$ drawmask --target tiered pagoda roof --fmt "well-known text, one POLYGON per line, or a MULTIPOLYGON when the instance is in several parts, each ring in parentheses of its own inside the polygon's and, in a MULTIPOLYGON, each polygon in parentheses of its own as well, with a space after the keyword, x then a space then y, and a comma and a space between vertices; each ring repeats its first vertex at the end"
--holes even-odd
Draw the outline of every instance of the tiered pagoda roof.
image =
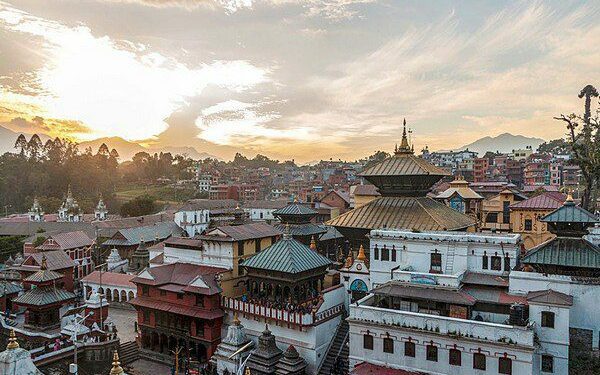
POLYGON ((290 235, 298 237, 309 237, 315 235, 317 236, 328 231, 324 228, 310 222, 318 213, 318 212, 307 206, 294 201, 282 208, 274 211, 273 214, 275 216, 280 220, 281 224, 276 224, 275 227, 280 230, 283 231, 286 225, 290 225, 290 235))
POLYGON ((275 243, 243 262, 242 266, 247 269, 257 269, 280 272, 290 274, 296 274, 311 270, 324 269, 330 265, 331 261, 314 250, 300 242, 292 238, 288 230, 281 240, 275 243))
POLYGON ((445 171, 416 156, 408 144, 405 121, 401 145, 396 148, 394 155, 371 167, 362 172, 361 176, 376 186, 382 197, 377 198, 366 204, 330 220, 327 224, 334 226, 345 235, 350 235, 346 230, 355 229, 364 232, 357 236, 362 238, 370 229, 385 228, 410 229, 423 231, 430 230, 463 230, 476 224, 475 219, 460 213, 426 196, 436 182, 449 174, 445 171))
POLYGON ((275 338, 266 325, 266 327, 262 334, 258 339, 258 347, 252 354, 248 360, 246 366, 251 370, 251 374, 260 375, 268 375, 275 374, 277 364, 282 355, 282 351, 277 347, 275 338))
POLYGON ((591 213, 576 205, 570 195, 561 207, 540 219, 543 223, 547 221, 549 230, 558 236, 529 250, 522 260, 523 264, 543 266, 556 266, 567 269, 587 269, 595 273, 600 267, 600 248, 582 237, 587 233, 587 228, 599 222, 597 217, 591 213))

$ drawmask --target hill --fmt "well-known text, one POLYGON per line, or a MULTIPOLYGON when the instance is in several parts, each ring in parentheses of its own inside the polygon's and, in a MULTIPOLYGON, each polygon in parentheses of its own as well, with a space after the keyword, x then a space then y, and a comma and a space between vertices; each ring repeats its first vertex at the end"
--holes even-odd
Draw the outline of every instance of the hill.
POLYGON ((544 140, 539 138, 522 136, 523 135, 515 135, 508 133, 504 133, 494 137, 487 136, 476 140, 476 141, 458 148, 457 150, 463 150, 468 149, 479 153, 479 156, 483 156, 488 151, 505 153, 509 153, 513 150, 520 149, 530 146, 535 150, 544 140))
MULTIPOLYGON (((20 133, 11 130, 0 126, 0 155, 9 152, 17 153, 19 151, 14 148, 15 142, 20 133)), ((39 134, 42 143, 45 143, 50 137, 43 134, 39 134)), ((28 141, 33 134, 23 133, 28 141)))

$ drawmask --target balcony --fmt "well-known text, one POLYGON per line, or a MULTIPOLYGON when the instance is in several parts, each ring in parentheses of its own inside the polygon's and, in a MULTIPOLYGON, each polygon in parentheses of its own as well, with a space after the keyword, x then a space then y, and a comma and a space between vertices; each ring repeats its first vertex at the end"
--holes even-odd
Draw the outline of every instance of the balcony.
MULTIPOLYGON (((381 308, 370 306, 353 304, 350 308, 349 320, 380 324, 395 329, 415 330, 443 335, 462 337, 469 339, 509 345, 516 345, 530 347, 534 347, 534 332, 532 327, 524 327, 484 322, 405 311, 381 308)), ((363 303, 369 303, 364 298, 363 303)))

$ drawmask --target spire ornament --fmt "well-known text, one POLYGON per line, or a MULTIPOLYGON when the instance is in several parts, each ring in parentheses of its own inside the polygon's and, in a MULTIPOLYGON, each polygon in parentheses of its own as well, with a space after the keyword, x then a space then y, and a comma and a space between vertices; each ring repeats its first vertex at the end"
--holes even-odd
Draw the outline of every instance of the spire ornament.
POLYGON ((8 344, 6 348, 8 350, 17 349, 20 347, 18 343, 14 329, 11 329, 10 332, 9 337, 8 344))
POLYGON ((110 372, 110 375, 123 375, 124 373, 122 366, 121 368, 117 350, 115 350, 113 356, 112 368, 110 372))

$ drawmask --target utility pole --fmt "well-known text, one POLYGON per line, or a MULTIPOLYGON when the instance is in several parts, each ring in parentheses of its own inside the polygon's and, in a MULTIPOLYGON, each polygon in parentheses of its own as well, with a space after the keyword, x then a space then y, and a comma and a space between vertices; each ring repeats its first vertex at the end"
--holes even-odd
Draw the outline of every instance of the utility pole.
MULTIPOLYGON (((100 329, 104 331, 103 324, 102 303, 105 294, 103 293, 99 293, 100 295, 100 312, 101 310, 100 319, 100 329)), ((99 265, 94 268, 99 270, 99 288, 102 288, 102 270, 103 266, 107 265, 107 263, 103 263, 99 265)), ((104 289, 102 289, 103 291, 104 292, 104 289)))
POLYGON ((75 375, 78 375, 78 357, 77 338, 79 331, 79 327, 81 323, 94 314, 94 312, 92 311, 78 321, 75 318, 75 332, 73 337, 72 335, 72 339, 74 346, 74 362, 70 367, 70 372, 75 375))

